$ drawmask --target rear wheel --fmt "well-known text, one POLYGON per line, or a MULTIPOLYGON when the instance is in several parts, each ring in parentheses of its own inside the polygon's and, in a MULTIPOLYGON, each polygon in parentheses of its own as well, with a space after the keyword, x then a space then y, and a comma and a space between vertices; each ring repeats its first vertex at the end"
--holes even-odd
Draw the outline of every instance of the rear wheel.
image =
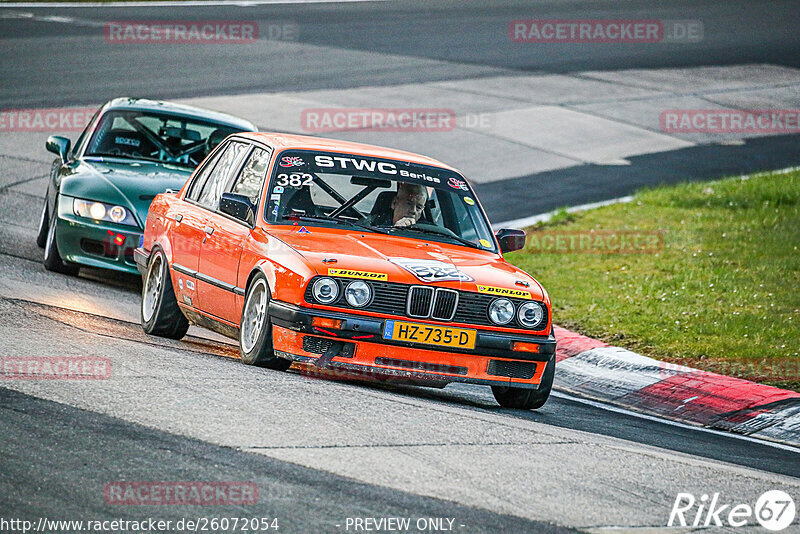
POLYGON ((189 327, 189 322, 179 308, 174 291, 165 255, 161 249, 154 249, 149 260, 147 272, 144 279, 140 311, 140 318, 143 329, 147 334, 173 339, 181 339, 186 333, 189 327))
POLYGON ((48 233, 49 229, 49 221, 48 212, 47 197, 45 197, 42 208, 41 212, 36 241, 37 245, 41 248, 45 248, 48 233))
POLYGON ((239 340, 242 363, 278 370, 287 370, 291 365, 292 361, 275 356, 272 344, 272 329, 268 312, 270 295, 266 279, 260 272, 252 281, 247 292, 242 312, 239 340))
MULTIPOLYGON (((58 216, 48 217, 48 230, 45 241, 43 265, 47 270, 64 274, 76 275, 80 268, 77 264, 63 260, 59 252, 57 242, 57 228, 58 216)), ((58 199, 56 199, 56 207, 58 199)))
POLYGON ((548 399, 551 392, 554 377, 555 363, 555 354, 547 363, 538 389, 529 389, 513 387, 499 386, 492 386, 492 391, 495 398, 502 407, 508 408, 528 410, 542 407, 548 399))

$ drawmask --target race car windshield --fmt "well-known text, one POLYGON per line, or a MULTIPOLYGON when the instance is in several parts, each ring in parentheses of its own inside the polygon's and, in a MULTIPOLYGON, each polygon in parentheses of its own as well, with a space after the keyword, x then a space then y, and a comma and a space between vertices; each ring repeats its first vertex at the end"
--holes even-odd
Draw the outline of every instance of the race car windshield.
POLYGON ((241 130, 224 124, 196 120, 174 115, 122 110, 111 110, 104 115, 88 144, 85 156, 101 156, 164 162, 193 169, 226 137, 241 130))
POLYGON ((376 232, 434 241, 453 243, 496 252, 496 245, 489 226, 475 199, 474 193, 461 175, 450 170, 398 161, 343 154, 306 151, 285 151, 280 154, 270 183, 265 218, 270 223, 330 226, 342 225, 376 232))

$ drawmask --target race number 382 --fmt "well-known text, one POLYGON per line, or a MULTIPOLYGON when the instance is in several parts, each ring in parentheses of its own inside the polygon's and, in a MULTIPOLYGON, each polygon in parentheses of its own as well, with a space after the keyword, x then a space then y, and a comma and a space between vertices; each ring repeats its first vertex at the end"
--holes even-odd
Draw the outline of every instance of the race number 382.
POLYGON ((277 174, 275 185, 280 186, 286 186, 295 187, 308 186, 313 183, 313 175, 306 173, 293 173, 289 174, 285 173, 277 174))

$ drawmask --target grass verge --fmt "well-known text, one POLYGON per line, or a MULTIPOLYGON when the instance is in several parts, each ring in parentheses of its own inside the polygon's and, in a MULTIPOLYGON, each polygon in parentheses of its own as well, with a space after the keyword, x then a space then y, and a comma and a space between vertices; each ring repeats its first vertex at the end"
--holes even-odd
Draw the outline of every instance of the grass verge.
POLYGON ((527 249, 506 256, 508 260, 534 275, 551 294, 555 323, 588 335, 662 360, 800 391, 800 171, 795 170, 651 189, 638 192, 633 201, 553 218, 550 222, 529 229, 527 249), (616 250, 626 235, 630 246, 637 234, 641 236, 639 253, 621 253, 616 250), (553 248, 574 250, 580 247, 584 252, 552 253, 553 248), (566 236, 557 241, 544 236, 566 236), (653 235, 661 236, 656 246, 653 235))

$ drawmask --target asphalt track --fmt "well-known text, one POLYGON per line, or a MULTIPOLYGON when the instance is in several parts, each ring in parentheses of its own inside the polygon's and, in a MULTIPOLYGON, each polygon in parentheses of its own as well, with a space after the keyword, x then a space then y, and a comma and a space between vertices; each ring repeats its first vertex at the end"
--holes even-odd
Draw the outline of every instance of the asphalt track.
MULTIPOLYGON (((715 492, 751 503, 765 489, 782 489, 800 497, 800 454, 792 450, 650 420, 557 396, 538 412, 522 413, 499 409, 485 389, 462 386, 433 390, 312 380, 296 372, 283 374, 239 366, 229 345, 196 336, 177 344, 143 336, 128 310, 137 305, 138 280, 86 270, 79 279, 43 272, 33 238, 49 156, 17 157, 3 149, 0 170, 0 334, 3 355, 104 355, 118 368, 113 380, 90 384, 6 382, 0 394, 0 517, 77 519, 156 516, 163 519, 199 515, 267 515, 280 518, 283 532, 337 532, 346 517, 453 517, 463 532, 555 532, 567 527, 596 532, 616 527, 653 531, 664 526, 678 491, 715 492), (111 507, 102 501, 102 486, 112 480, 249 480, 259 484, 259 506, 245 509, 166 507, 111 507)), ((290 54, 282 42, 261 41, 253 48, 144 45, 127 49, 97 48, 97 29, 105 20, 177 19, 174 8, 48 8, 47 14, 74 18, 75 23, 4 17, 11 12, 43 13, 39 8, 0 9, 0 108, 92 104, 123 93, 168 98, 395 85, 412 81, 444 81, 511 73, 767 63, 800 67, 800 39, 796 3, 630 2, 505 2, 393 2, 308 6, 191 7, 178 16, 188 19, 249 19, 264 24, 287 20, 301 27, 299 42, 316 47, 315 53, 290 54), (505 27, 514 18, 619 18, 702 19, 708 38, 696 45, 587 47, 563 45, 535 55, 508 43, 505 27), (362 55, 364 51, 385 53, 382 58, 362 55)), ((508 197, 520 197, 532 214, 555 207, 621 196, 642 185, 800 164, 796 136, 772 136, 729 146, 702 146, 634 158, 630 167, 614 168, 615 180, 607 180, 607 166, 587 165, 479 185, 480 196, 495 221, 519 216, 507 204, 508 197), (531 178, 544 188, 530 195, 531 178)))
POLYGON ((56 106, 90 104, 120 95, 122 89, 130 94, 169 98, 225 94, 391 85, 413 81, 447 80, 514 71, 560 72, 764 63, 800 67, 800 38, 796 31, 800 18, 794 1, 777 0, 765 5, 745 0, 725 2, 681 0, 667 3, 651 1, 568 1, 542 2, 467 0, 458 2, 435 0, 427 1, 336 4, 194 7, 179 11, 172 7, 31 9, 8 8, 13 12, 74 17, 75 23, 22 19, 3 19, 0 106, 56 106), (97 30, 108 20, 179 19, 191 20, 253 20, 262 28, 286 22, 299 26, 296 42, 320 47, 319 53, 300 56, 285 54, 282 42, 262 39, 254 46, 167 46, 147 43, 136 47, 98 47, 97 30), (509 41, 508 22, 524 18, 702 20, 705 37, 700 43, 645 46, 638 44, 564 44, 532 49, 509 41), (389 55, 368 63, 354 60, 360 50, 389 55), (392 61, 392 56, 405 58, 402 64, 392 61))

